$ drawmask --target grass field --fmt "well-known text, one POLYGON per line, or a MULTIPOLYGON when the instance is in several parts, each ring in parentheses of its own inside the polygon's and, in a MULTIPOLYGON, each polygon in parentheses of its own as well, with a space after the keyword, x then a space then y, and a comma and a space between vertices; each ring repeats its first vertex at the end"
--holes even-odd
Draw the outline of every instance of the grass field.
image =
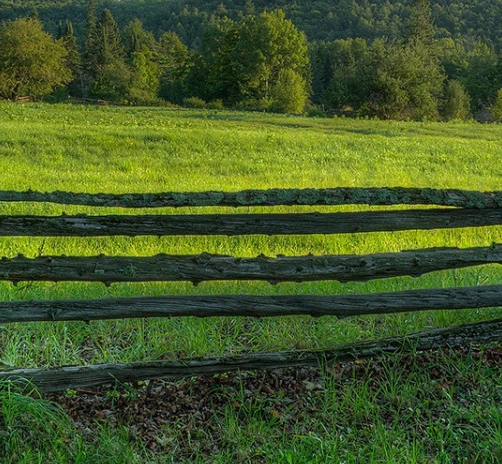
MULTIPOLYGON (((0 103, 0 161, 2 190, 21 190, 123 193, 173 191, 238 190, 252 188, 313 188, 345 186, 394 186, 501 190, 502 125, 416 123, 307 118, 217 111, 195 111, 176 109, 72 106, 0 103)), ((125 429, 98 424, 86 435, 55 407, 4 388, 1 394, 0 447, 9 462, 178 462, 186 460, 206 462, 209 448, 212 462, 490 462, 490 456, 500 457, 502 432, 501 375, 483 354, 465 354, 427 359, 416 365, 396 359, 365 364, 365 375, 346 375, 339 379, 322 378, 322 386, 304 390, 309 408, 278 406, 282 394, 243 396, 244 387, 230 389, 223 406, 215 410, 211 427, 220 430, 221 438, 196 427, 188 438, 176 422, 165 423, 160 454, 153 455, 125 429), (30 437, 28 416, 37 424, 46 423, 49 416, 56 425, 39 431, 47 440, 30 437), (438 368, 446 383, 430 373, 438 368)), ((149 320, 48 324, 16 324, 0 327, 0 361, 20 367, 147 360, 193 356, 324 347, 343 342, 383 337, 488 318, 501 313, 496 310, 405 314, 344 320, 298 318, 209 320, 149 320)), ((380 252, 439 246, 479 246, 502 241, 500 226, 475 229, 301 237, 55 239, 1 238, 0 256, 63 254, 68 255, 186 253, 207 252, 240 256, 380 252)), ((424 276, 344 285, 334 282, 270 285, 265 283, 143 284, 58 284, 0 285, 0 300, 171 294, 245 293, 256 294, 303 293, 348 293, 500 283, 502 274, 498 267, 488 266, 424 276)), ((104 213, 96 209, 70 206, 0 203, 1 214, 104 213)), ((360 210, 364 207, 317 208, 321 210, 360 210)))

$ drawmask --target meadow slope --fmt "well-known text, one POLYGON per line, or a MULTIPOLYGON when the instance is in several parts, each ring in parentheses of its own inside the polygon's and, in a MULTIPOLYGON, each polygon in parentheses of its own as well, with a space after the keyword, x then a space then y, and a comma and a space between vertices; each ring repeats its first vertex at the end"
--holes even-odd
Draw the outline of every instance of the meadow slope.
MULTIPOLYGON (((418 123, 340 119, 321 119, 245 113, 164 108, 142 108, 0 103, 0 166, 2 170, 1 190, 23 190, 121 193, 177 191, 236 190, 255 188, 298 188, 391 186, 501 190, 502 125, 418 123)), ((500 316, 498 309, 408 314, 344 320, 313 319, 306 317, 266 319, 146 320, 44 324, 16 324, 0 327, 0 361, 20 367, 131 361, 236 353, 249 351, 328 347, 336 343, 387 336, 500 316)), ((1 238, 0 256, 65 254, 70 255, 131 254, 140 256, 207 252, 240 256, 378 252, 442 246, 480 246, 502 241, 502 227, 472 229, 301 237, 201 237, 60 239, 56 238, 1 238)), ((323 417, 312 417, 326 427, 316 429, 320 442, 295 429, 267 436, 282 418, 264 418, 252 408, 244 420, 230 407, 220 424, 227 431, 214 462, 254 459, 245 442, 257 434, 270 455, 284 462, 330 462, 329 457, 345 455, 345 462, 359 462, 351 459, 359 446, 364 456, 379 451, 360 446, 372 433, 367 422, 372 417, 370 385, 363 382, 341 390, 314 387, 322 393, 323 417), (342 421, 347 419, 339 407, 345 400, 353 407, 359 394, 364 433, 360 436, 348 422, 337 432, 327 417, 336 410, 342 421), (289 451, 295 442, 304 460, 297 461, 289 451), (307 460, 316 443, 326 443, 316 450, 319 459, 307 460)), ((334 294, 500 283, 502 274, 498 267, 488 266, 423 276, 344 285, 334 282, 271 285, 253 282, 204 283, 196 287, 188 283, 115 284, 108 288, 100 284, 42 283, 15 286, 0 282, 0 300, 54 299, 140 295, 249 293, 255 294, 307 293, 334 294)), ((389 456, 408 455, 413 463, 437 454, 440 442, 450 439, 431 429, 427 444, 415 436, 415 428, 399 436, 400 421, 377 415, 382 420, 372 425, 380 431, 380 445, 392 435, 396 447, 388 446, 389 456)), ((105 213, 101 210, 74 206, 17 203, 0 205, 1 214, 105 213)), ((418 371, 403 380, 387 371, 384 384, 395 389, 404 388, 410 399, 420 384, 418 371)), ((494 407, 489 418, 494 434, 486 446, 495 443, 495 435, 502 433, 502 414, 494 407)), ((179 440, 170 424, 165 433, 166 447, 177 460, 171 440, 179 440)), ((365 207, 316 207, 315 211, 361 210, 365 207)), ((460 445, 455 445, 455 458, 467 458, 460 445)), ((185 441, 179 458, 188 459, 185 441)), ((478 431, 480 415, 475 415, 473 428, 478 431)), ((420 418, 433 427, 434 417, 420 418)), ((373 462, 398 462, 382 458, 373 462)), ((195 207, 182 211, 201 212, 195 207)), ((236 211, 214 208, 210 211, 236 211)), ((120 214, 120 209, 105 210, 120 214)))

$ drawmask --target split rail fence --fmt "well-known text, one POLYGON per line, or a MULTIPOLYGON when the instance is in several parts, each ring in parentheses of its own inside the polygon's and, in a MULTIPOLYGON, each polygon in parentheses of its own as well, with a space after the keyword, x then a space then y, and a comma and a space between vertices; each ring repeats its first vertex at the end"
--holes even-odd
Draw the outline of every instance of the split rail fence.
MULTIPOLYGON (((350 212, 259 214, 233 212, 229 214, 203 214, 14 216, 0 215, 0 237, 13 236, 127 236, 252 235, 336 234, 502 225, 502 192, 483 192, 403 188, 337 188, 333 189, 252 190, 237 192, 168 193, 115 195, 0 191, 0 202, 42 202, 100 207, 150 208, 169 207, 215 207, 353 205, 428 205, 423 209, 381 210, 350 212)), ((465 248, 434 248, 400 252, 362 255, 289 256, 245 258, 215 255, 158 255, 149 257, 105 256, 85 257, 52 256, 1 258, 0 263, 0 280, 16 283, 23 281, 78 281, 112 283, 117 282, 263 280, 273 283, 336 280, 341 282, 362 281, 400 276, 419 276, 428 272, 488 264, 502 264, 502 245, 494 244, 485 247, 465 248)), ((451 310, 502 306, 502 285, 404 291, 364 295, 313 295, 251 296, 247 295, 134 297, 87 300, 0 301, 0 324, 41 321, 83 321, 124 318, 238 316, 264 317, 290 315, 333 316, 341 318, 360 315, 430 310, 451 310)), ((235 370, 273 369, 287 367, 316 366, 321 363, 362 358, 409 349, 424 350, 447 346, 502 341, 502 319, 439 329, 399 337, 336 346, 329 350, 253 353, 236 356, 82 366, 68 366, 49 369, 14 368, 0 371, 0 379, 28 379, 45 392, 83 387, 105 383, 212 374, 235 370)))

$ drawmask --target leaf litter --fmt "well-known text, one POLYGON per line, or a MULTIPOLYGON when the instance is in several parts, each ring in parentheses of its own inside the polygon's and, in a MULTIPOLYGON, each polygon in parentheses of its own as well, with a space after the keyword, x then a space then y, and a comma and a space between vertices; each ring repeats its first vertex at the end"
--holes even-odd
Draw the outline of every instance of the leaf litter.
POLYGON ((413 420, 408 425, 420 432, 426 429, 431 420, 440 420, 451 411, 451 404, 458 408, 480 408, 477 399, 483 389, 489 396, 492 388, 493 396, 488 401, 502 401, 502 386, 495 392, 493 386, 483 384, 494 370, 500 371, 502 364, 502 345, 495 344, 485 347, 450 348, 372 359, 332 364, 320 369, 312 368, 282 369, 270 371, 230 373, 173 380, 156 380, 131 384, 110 385, 46 395, 51 400, 61 405, 74 422, 91 440, 97 424, 113 427, 126 427, 129 431, 130 440, 138 442, 154 453, 172 453, 180 459, 189 459, 197 448, 198 453, 217 453, 226 447, 221 432, 229 411, 243 424, 258 419, 280 428, 282 434, 294 435, 301 431, 303 422, 316 419, 322 397, 330 390, 342 396, 345 386, 367 385, 372 394, 371 399, 379 403, 381 410, 381 420, 390 424, 398 420, 406 424, 408 411, 412 409, 407 401, 401 402, 397 397, 389 401, 389 395, 381 393, 391 380, 389 375, 403 384, 414 382, 422 376, 425 386, 417 384, 417 391, 422 390, 423 398, 417 395, 413 420))

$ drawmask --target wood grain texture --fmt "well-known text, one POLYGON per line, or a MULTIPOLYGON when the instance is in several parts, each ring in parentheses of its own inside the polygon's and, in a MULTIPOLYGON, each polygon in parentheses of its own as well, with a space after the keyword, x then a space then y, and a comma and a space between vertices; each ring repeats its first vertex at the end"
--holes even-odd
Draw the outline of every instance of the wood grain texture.
POLYGON ((84 281, 109 283, 118 282, 174 281, 189 281, 196 283, 207 281, 252 280, 264 280, 272 283, 287 282, 299 282, 325 280, 336 280, 341 282, 362 281, 408 275, 419 276, 429 272, 487 264, 502 264, 502 245, 493 244, 489 247, 476 247, 463 249, 453 248, 435 248, 401 252, 361 255, 290 256, 243 258, 208 254, 192 255, 158 255, 150 257, 104 256, 85 257, 51 256, 28 258, 21 255, 16 258, 0 258, 0 279, 14 282, 29 281, 84 281))
POLYGON ((451 310, 473 308, 497 307, 502 305, 502 285, 418 290, 383 293, 352 295, 297 295, 265 296, 241 295, 205 295, 114 298, 90 300, 53 300, 0 302, 0 323, 56 321, 84 321, 114 319, 163 317, 204 317, 225 316, 268 317, 293 315, 334 316, 341 318, 359 315, 369 315, 431 310, 451 310))
POLYGON ((0 236, 77 236, 82 237, 105 236, 198 236, 275 235, 334 234, 412 230, 421 230, 502 225, 502 209, 427 209, 425 210, 381 211, 344 213, 255 214, 195 215, 154 215, 52 216, 0 216, 0 236))

